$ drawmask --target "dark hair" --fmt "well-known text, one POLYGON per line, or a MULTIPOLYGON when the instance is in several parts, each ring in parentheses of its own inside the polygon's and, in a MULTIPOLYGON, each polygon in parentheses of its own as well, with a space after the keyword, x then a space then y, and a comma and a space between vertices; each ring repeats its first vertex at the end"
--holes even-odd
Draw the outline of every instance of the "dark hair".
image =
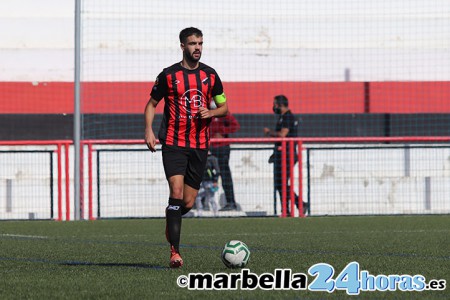
POLYGON ((198 29, 193 27, 189 27, 182 30, 179 35, 180 43, 185 43, 188 37, 194 35, 198 37, 202 37, 203 35, 201 31, 201 30, 198 29))
POLYGON ((279 105, 281 105, 287 107, 288 107, 288 100, 286 96, 282 95, 278 95, 274 97, 275 102, 279 105))

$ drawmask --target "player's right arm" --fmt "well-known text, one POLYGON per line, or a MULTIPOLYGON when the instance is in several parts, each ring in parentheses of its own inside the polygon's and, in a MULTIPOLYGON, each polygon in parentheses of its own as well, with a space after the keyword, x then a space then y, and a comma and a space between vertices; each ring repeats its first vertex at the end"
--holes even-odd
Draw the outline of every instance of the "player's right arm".
POLYGON ((145 141, 147 145, 151 152, 155 152, 156 150, 155 145, 156 147, 156 139, 153 131, 152 126, 157 105, 162 98, 166 95, 167 91, 167 82, 166 77, 164 71, 158 75, 156 79, 150 94, 150 99, 146 105, 144 114, 145 116, 145 141))
POLYGON ((156 139, 152 128, 152 124, 154 119, 155 112, 158 101, 157 101, 151 97, 147 104, 145 108, 145 141, 147 145, 151 152, 155 152, 156 150, 156 139))

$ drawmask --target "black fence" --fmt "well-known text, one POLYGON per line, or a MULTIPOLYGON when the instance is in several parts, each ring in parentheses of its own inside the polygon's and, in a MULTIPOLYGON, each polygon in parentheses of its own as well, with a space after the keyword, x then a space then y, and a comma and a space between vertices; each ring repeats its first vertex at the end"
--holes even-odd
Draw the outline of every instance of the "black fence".
MULTIPOLYGON (((304 137, 365 137, 369 136, 378 137, 403 136, 445 136, 450 135, 450 114, 304 114, 298 114, 300 121, 299 136, 304 137)), ((73 115, 59 115, 55 114, 43 115, 15 114, 3 114, 0 118, 0 140, 40 140, 73 139, 73 115)), ((87 114, 82 116, 82 139, 144 139, 144 114, 87 114)), ((276 117, 272 114, 236 114, 235 116, 242 128, 232 137, 262 137, 262 127, 274 128, 276 117)), ((162 115, 156 115, 154 122, 154 132, 158 131, 162 115)))

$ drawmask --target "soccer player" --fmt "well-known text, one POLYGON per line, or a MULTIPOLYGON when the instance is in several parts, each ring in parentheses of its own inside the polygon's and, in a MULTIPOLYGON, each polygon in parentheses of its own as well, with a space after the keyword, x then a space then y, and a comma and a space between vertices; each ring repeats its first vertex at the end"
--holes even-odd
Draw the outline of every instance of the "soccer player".
POLYGON ((168 183, 170 192, 168 204, 165 211, 166 215, 166 237, 171 247, 170 267, 177 268, 183 266, 183 261, 179 251, 182 217, 193 207, 199 189, 207 159, 210 138, 209 133, 209 126, 213 117, 221 117, 227 114, 228 108, 221 80, 214 69, 200 62, 203 46, 203 34, 199 29, 191 27, 182 30, 179 35, 180 45, 183 55, 182 61, 166 68, 158 75, 151 92, 151 96, 145 108, 145 141, 150 151, 155 152, 156 139, 152 127, 157 104, 164 98, 164 112, 158 136, 162 149, 163 166, 168 183), (213 99, 216 105, 216 109, 210 109, 210 104, 213 99))

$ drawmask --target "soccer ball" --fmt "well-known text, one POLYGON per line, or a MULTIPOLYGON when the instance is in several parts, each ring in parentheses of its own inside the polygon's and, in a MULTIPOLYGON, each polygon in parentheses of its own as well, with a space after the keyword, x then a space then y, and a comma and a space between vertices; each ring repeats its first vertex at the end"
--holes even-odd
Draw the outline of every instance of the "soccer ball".
POLYGON ((231 240, 223 248, 221 257, 224 264, 229 268, 242 268, 246 266, 249 260, 250 255, 250 251, 248 247, 244 242, 236 240, 231 240))

